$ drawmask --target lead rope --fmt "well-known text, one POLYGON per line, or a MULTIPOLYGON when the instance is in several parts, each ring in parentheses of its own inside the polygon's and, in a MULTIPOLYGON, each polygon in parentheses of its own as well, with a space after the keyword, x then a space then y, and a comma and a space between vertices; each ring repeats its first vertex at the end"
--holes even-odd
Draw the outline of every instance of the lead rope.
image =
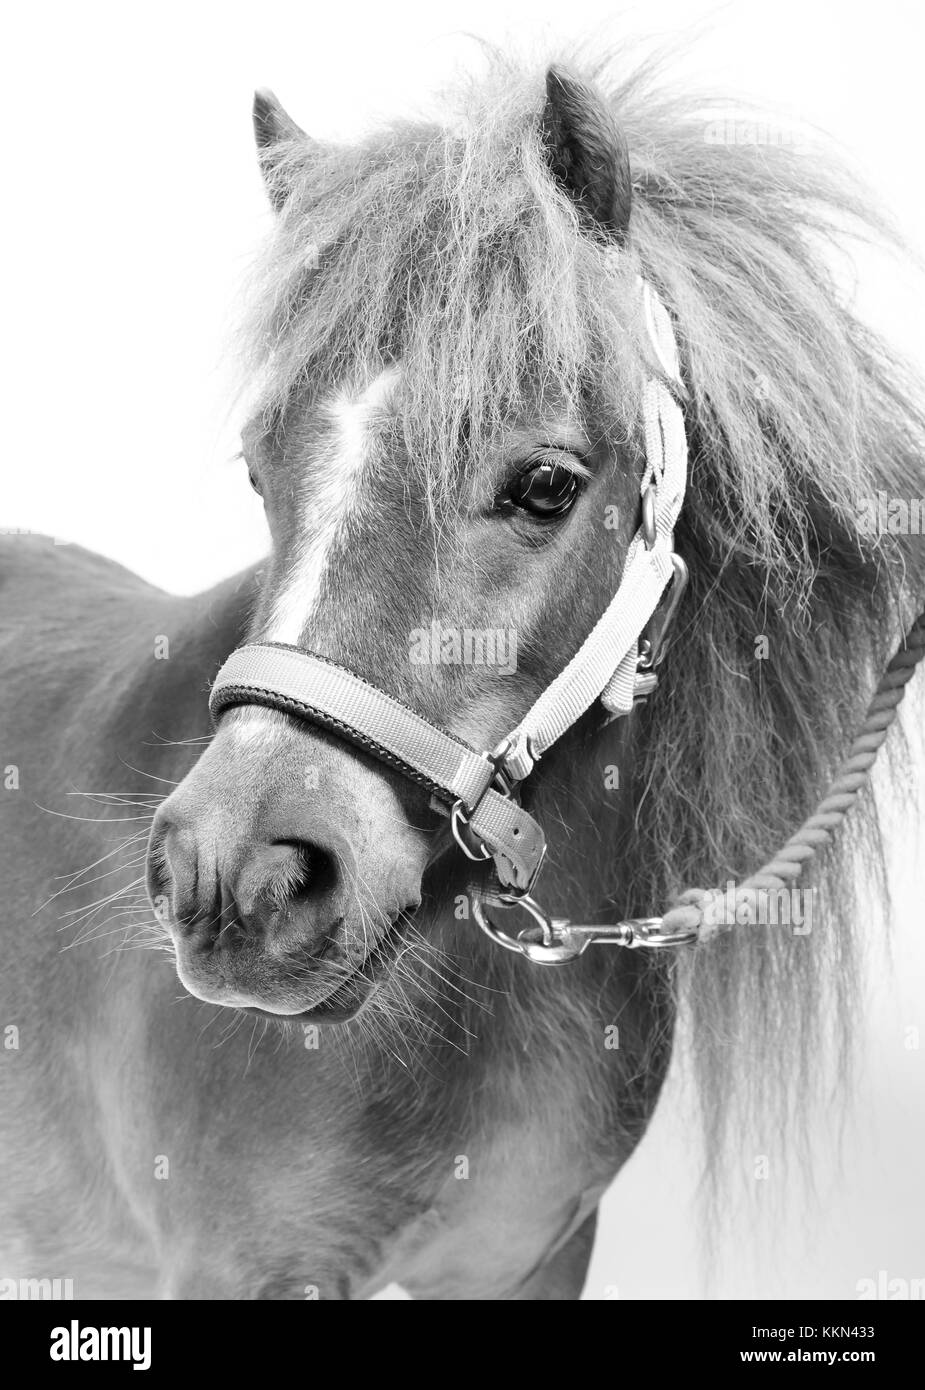
POLYGON ((752 908, 755 890, 785 890, 801 876, 804 866, 832 841, 833 832, 839 828, 868 781, 870 770, 895 718, 917 664, 925 658, 925 611, 921 612, 911 626, 889 664, 868 707, 866 716, 829 790, 812 815, 797 830, 770 861, 736 888, 731 911, 724 897, 721 917, 710 911, 722 896, 719 890, 690 889, 660 920, 665 933, 694 931, 700 943, 737 924, 752 908))
POLYGON ((532 898, 503 896, 472 889, 473 916, 483 931, 499 944, 539 964, 561 964, 580 956, 590 944, 608 944, 629 947, 667 948, 704 943, 731 927, 754 920, 756 892, 786 890, 799 878, 805 865, 829 844, 868 781, 869 772, 896 716, 908 683, 925 654, 925 610, 918 615, 901 642, 882 677, 848 755, 817 809, 762 868, 736 887, 731 898, 721 890, 690 889, 661 917, 628 920, 608 925, 581 925, 549 916, 532 898), (483 907, 522 907, 535 921, 514 937, 494 926, 483 907))

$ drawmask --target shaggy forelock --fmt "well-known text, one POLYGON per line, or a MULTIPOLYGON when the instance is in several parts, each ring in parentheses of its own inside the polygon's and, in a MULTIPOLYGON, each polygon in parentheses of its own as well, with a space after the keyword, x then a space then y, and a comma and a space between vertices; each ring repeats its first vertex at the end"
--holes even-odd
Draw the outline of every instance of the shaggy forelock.
POLYGON ((430 497, 444 493, 477 468, 513 418, 550 401, 565 416, 580 421, 590 401, 606 402, 607 425, 625 436, 638 418, 641 338, 637 259, 631 254, 613 257, 602 243, 579 233, 576 211, 548 174, 538 121, 541 83, 523 79, 474 92, 465 136, 436 126, 397 125, 353 148, 316 147, 296 140, 280 151, 272 177, 290 190, 255 285, 255 311, 247 326, 249 372, 262 383, 257 409, 275 421, 303 400, 397 360, 402 364, 402 411, 407 457, 430 497))

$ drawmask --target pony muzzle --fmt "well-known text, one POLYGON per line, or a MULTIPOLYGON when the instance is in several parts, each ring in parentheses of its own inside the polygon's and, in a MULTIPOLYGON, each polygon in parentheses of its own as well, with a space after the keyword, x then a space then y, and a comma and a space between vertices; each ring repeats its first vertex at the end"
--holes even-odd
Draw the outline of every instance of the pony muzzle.
POLYGON ((421 899, 421 880, 432 848, 423 805, 409 815, 387 771, 350 750, 329 746, 324 737, 279 714, 252 710, 227 719, 199 763, 159 808, 152 827, 147 858, 147 887, 156 915, 171 937, 179 978, 192 995, 212 1003, 288 1016, 328 1011, 340 1019, 360 1009, 399 947, 421 899))

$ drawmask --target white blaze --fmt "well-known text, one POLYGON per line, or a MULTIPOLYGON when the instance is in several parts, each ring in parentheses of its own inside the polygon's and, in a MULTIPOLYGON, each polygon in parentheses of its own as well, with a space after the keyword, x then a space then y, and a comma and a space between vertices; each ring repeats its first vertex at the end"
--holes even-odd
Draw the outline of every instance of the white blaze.
POLYGON ((317 462, 308 511, 303 523, 304 534, 299 555, 284 587, 276 598, 264 640, 296 645, 317 603, 329 558, 338 538, 360 497, 364 466, 367 459, 371 419, 382 410, 399 379, 399 368, 392 366, 377 376, 357 398, 342 391, 321 407, 333 423, 333 436, 329 446, 317 462))

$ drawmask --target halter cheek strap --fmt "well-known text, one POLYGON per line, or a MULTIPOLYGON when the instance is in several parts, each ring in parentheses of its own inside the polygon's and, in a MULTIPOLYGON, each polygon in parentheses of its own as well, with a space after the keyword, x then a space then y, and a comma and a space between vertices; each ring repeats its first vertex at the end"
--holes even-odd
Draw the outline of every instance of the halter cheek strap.
POLYGON ((679 397, 683 394, 676 347, 669 315, 651 286, 640 280, 642 308, 654 368, 645 386, 643 404, 646 463, 641 481, 642 523, 629 546, 619 587, 603 615, 567 665, 492 754, 475 750, 359 676, 319 656, 281 644, 250 644, 237 649, 221 668, 210 695, 210 710, 215 721, 230 706, 251 703, 277 708, 327 728, 403 772, 432 791, 435 805, 449 814, 456 842, 471 859, 493 859, 502 898, 522 898, 531 891, 545 855, 545 836, 537 821, 519 804, 518 788, 540 758, 600 696, 611 716, 627 713, 654 688, 659 643, 683 589, 687 570, 673 550, 673 531, 686 489, 687 447, 679 397), (659 621, 656 615, 667 587, 673 583, 672 596, 659 621))
POLYGON ((640 485, 644 521, 630 543, 620 584, 607 609, 570 662, 537 701, 511 735, 508 765, 520 778, 528 775, 537 759, 564 734, 599 696, 611 715, 631 713, 638 693, 639 640, 673 578, 682 589, 687 571, 673 551, 673 530, 685 495, 687 475, 687 444, 683 416, 676 397, 683 393, 676 345, 669 315, 650 284, 640 281, 648 340, 663 377, 651 376, 645 384, 643 405, 646 463, 640 485))

